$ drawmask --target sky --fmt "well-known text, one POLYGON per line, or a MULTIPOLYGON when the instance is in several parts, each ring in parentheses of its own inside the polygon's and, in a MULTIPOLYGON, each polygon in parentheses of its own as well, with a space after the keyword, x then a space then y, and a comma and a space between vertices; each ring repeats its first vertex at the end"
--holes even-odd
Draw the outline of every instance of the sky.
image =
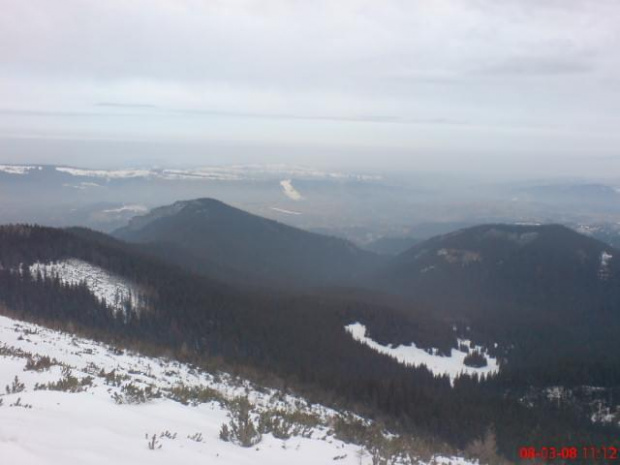
POLYGON ((157 164, 162 165, 278 162, 361 166, 370 169, 387 166, 427 169, 514 170, 576 173, 604 173, 620 166, 620 2, 613 0, 337 0, 57 0, 0 0, 0 162, 67 163, 88 166, 157 164))

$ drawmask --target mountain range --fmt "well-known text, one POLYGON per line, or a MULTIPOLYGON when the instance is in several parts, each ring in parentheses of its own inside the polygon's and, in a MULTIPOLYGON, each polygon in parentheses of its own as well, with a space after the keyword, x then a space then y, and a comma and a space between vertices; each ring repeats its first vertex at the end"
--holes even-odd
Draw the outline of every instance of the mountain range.
POLYGON ((343 240, 310 233, 246 213, 211 199, 199 199, 156 209, 147 215, 134 218, 128 226, 113 233, 118 238, 141 244, 144 251, 172 264, 217 280, 247 287, 267 286, 287 291, 304 290, 356 288, 372 292, 402 315, 420 321, 420 313, 432 319, 435 336, 432 342, 425 336, 413 340, 408 326, 376 324, 382 331, 374 336, 386 344, 424 342, 448 353, 455 343, 443 328, 453 327, 458 337, 475 339, 507 363, 504 373, 527 371, 543 383, 578 383, 583 373, 603 384, 620 375, 617 362, 610 356, 620 349, 615 335, 620 327, 620 265, 615 257, 620 253, 608 245, 560 225, 519 225, 493 224, 470 227, 422 241, 395 257, 386 257, 363 251, 343 240), (562 363, 562 370, 553 369, 562 363))
POLYGON ((198 199, 161 207, 131 221, 112 236, 80 228, 60 229, 20 225, 0 227, 0 303, 5 314, 154 353, 168 353, 188 362, 221 365, 304 392, 327 403, 350 407, 384 419, 395 428, 411 429, 462 448, 492 426, 496 429, 500 451, 509 457, 521 444, 574 435, 601 441, 612 431, 593 423, 586 407, 559 409, 539 395, 535 410, 522 403, 526 389, 591 385, 604 390, 620 385, 617 332, 620 327, 618 253, 614 248, 560 225, 517 225, 495 224, 472 227, 422 241, 395 257, 377 256, 341 239, 310 233, 241 211, 212 199, 198 199), (449 362, 475 374, 450 378, 435 366, 449 362), (475 375, 477 368, 492 362, 499 364, 499 373, 486 378, 475 375), (388 355, 397 349, 414 355, 411 367, 388 355))

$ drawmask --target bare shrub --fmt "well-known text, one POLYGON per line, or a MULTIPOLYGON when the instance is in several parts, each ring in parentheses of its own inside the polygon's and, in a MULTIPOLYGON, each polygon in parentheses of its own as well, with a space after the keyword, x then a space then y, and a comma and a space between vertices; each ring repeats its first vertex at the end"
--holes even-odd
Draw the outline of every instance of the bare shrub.
POLYGON ((155 388, 151 385, 141 388, 132 382, 122 385, 120 394, 119 392, 114 393, 112 397, 117 404, 140 404, 145 403, 153 399, 162 397, 160 390, 155 388))
POLYGON ((259 432, 263 434, 271 434, 278 439, 288 439, 293 436, 310 437, 314 428, 321 423, 320 418, 316 415, 304 412, 300 410, 288 411, 281 409, 274 409, 261 412, 259 420, 259 432))
POLYGON ((506 465, 510 463, 498 455, 496 440, 495 430, 491 427, 489 427, 482 438, 473 440, 467 447, 465 453, 469 458, 477 459, 482 463, 489 465, 506 465))
POLYGON ((24 370, 27 371, 38 371, 36 372, 48 370, 51 366, 60 364, 56 360, 52 360, 49 356, 41 356, 39 357, 28 357, 24 370))
POLYGON ((25 384, 21 382, 20 381, 17 375, 14 379, 13 382, 9 385, 7 385, 5 389, 7 394, 14 394, 23 392, 25 389, 25 384))
POLYGON ((217 391, 211 388, 202 386, 192 386, 190 387, 183 384, 179 384, 169 390, 167 397, 183 404, 184 405, 191 405, 195 406, 200 404, 212 402, 214 401, 223 404, 225 401, 222 395, 217 391))
POLYGON ((145 437, 147 441, 147 445, 149 450, 158 450, 162 448, 162 445, 156 434, 153 434, 150 438, 148 434, 146 434, 145 437))
POLYGON ((202 443, 204 440, 202 433, 198 432, 192 435, 188 435, 187 438, 195 442, 202 443))
POLYGON ((52 382, 44 384, 35 384, 35 390, 45 390, 69 392, 73 393, 82 392, 88 387, 92 386, 93 380, 92 376, 87 376, 81 379, 73 376, 71 369, 65 366, 62 371, 62 377, 56 382, 52 382))
POLYGON ((220 434, 220 438, 237 444, 243 447, 251 447, 257 444, 261 441, 262 437, 255 424, 252 418, 252 406, 247 397, 240 397, 229 403, 229 411, 230 421, 227 425, 223 425, 220 434))

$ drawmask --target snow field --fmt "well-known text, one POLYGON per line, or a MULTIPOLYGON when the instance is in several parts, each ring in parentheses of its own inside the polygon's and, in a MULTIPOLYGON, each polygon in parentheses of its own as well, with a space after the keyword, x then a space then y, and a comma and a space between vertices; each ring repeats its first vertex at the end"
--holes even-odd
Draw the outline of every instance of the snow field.
POLYGON ((452 348, 451 356, 447 357, 436 354, 432 354, 421 348, 416 347, 415 343, 394 347, 381 345, 366 335, 366 326, 360 323, 353 323, 345 327, 346 331, 357 341, 368 346, 378 352, 391 357, 403 364, 413 366, 424 366, 436 375, 448 375, 452 383, 458 377, 464 374, 492 375, 498 372, 499 368, 497 360, 491 357, 480 347, 472 346, 470 341, 458 339, 459 344, 466 344, 470 349, 480 351, 487 359, 487 366, 481 368, 469 367, 463 363, 467 353, 452 348))
MULTIPOLYGON (((337 412, 318 405, 309 406, 302 399, 265 389, 258 390, 248 382, 223 373, 211 374, 182 363, 162 358, 149 358, 38 326, 0 317, 0 401, 0 455, 3 463, 17 463, 21 465, 100 464, 115 464, 122 465, 183 463, 188 465, 210 463, 229 465, 261 464, 270 465, 309 465, 334 463, 370 465, 371 457, 365 451, 360 461, 360 447, 335 439, 327 426, 337 412), (210 388, 227 400, 247 395, 257 412, 275 408, 298 409, 317 415, 322 421, 308 436, 280 440, 267 433, 255 447, 244 448, 219 439, 220 426, 228 421, 228 412, 222 403, 213 401, 192 406, 175 401, 164 395, 172 388, 181 384, 189 387, 210 388), (130 383, 141 388, 150 387, 161 391, 164 396, 136 404, 115 402, 114 397, 123 395, 122 386, 130 383), (92 378, 78 393, 34 389, 35 385, 58 381, 69 369, 76 379, 92 378), (60 364, 41 371, 25 371, 27 360, 46 356, 60 364), (17 392, 5 393, 4 386, 12 386, 16 376, 24 386, 17 392), (110 383, 99 373, 114 373, 121 383, 110 383), (156 449, 148 449, 148 438, 156 435, 156 449)), ((472 464, 460 458, 435 457, 438 463, 466 465, 472 464)))

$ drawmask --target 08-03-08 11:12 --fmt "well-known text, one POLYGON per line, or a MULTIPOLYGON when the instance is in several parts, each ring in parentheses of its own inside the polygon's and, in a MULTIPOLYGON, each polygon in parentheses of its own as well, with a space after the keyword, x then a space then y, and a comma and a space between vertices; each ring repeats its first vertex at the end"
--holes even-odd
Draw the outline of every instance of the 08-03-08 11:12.
POLYGON ((557 447, 552 446, 548 447, 521 447, 519 450, 519 456, 521 459, 562 460, 604 460, 609 461, 620 460, 619 452, 620 448, 615 446, 579 446, 557 447))

